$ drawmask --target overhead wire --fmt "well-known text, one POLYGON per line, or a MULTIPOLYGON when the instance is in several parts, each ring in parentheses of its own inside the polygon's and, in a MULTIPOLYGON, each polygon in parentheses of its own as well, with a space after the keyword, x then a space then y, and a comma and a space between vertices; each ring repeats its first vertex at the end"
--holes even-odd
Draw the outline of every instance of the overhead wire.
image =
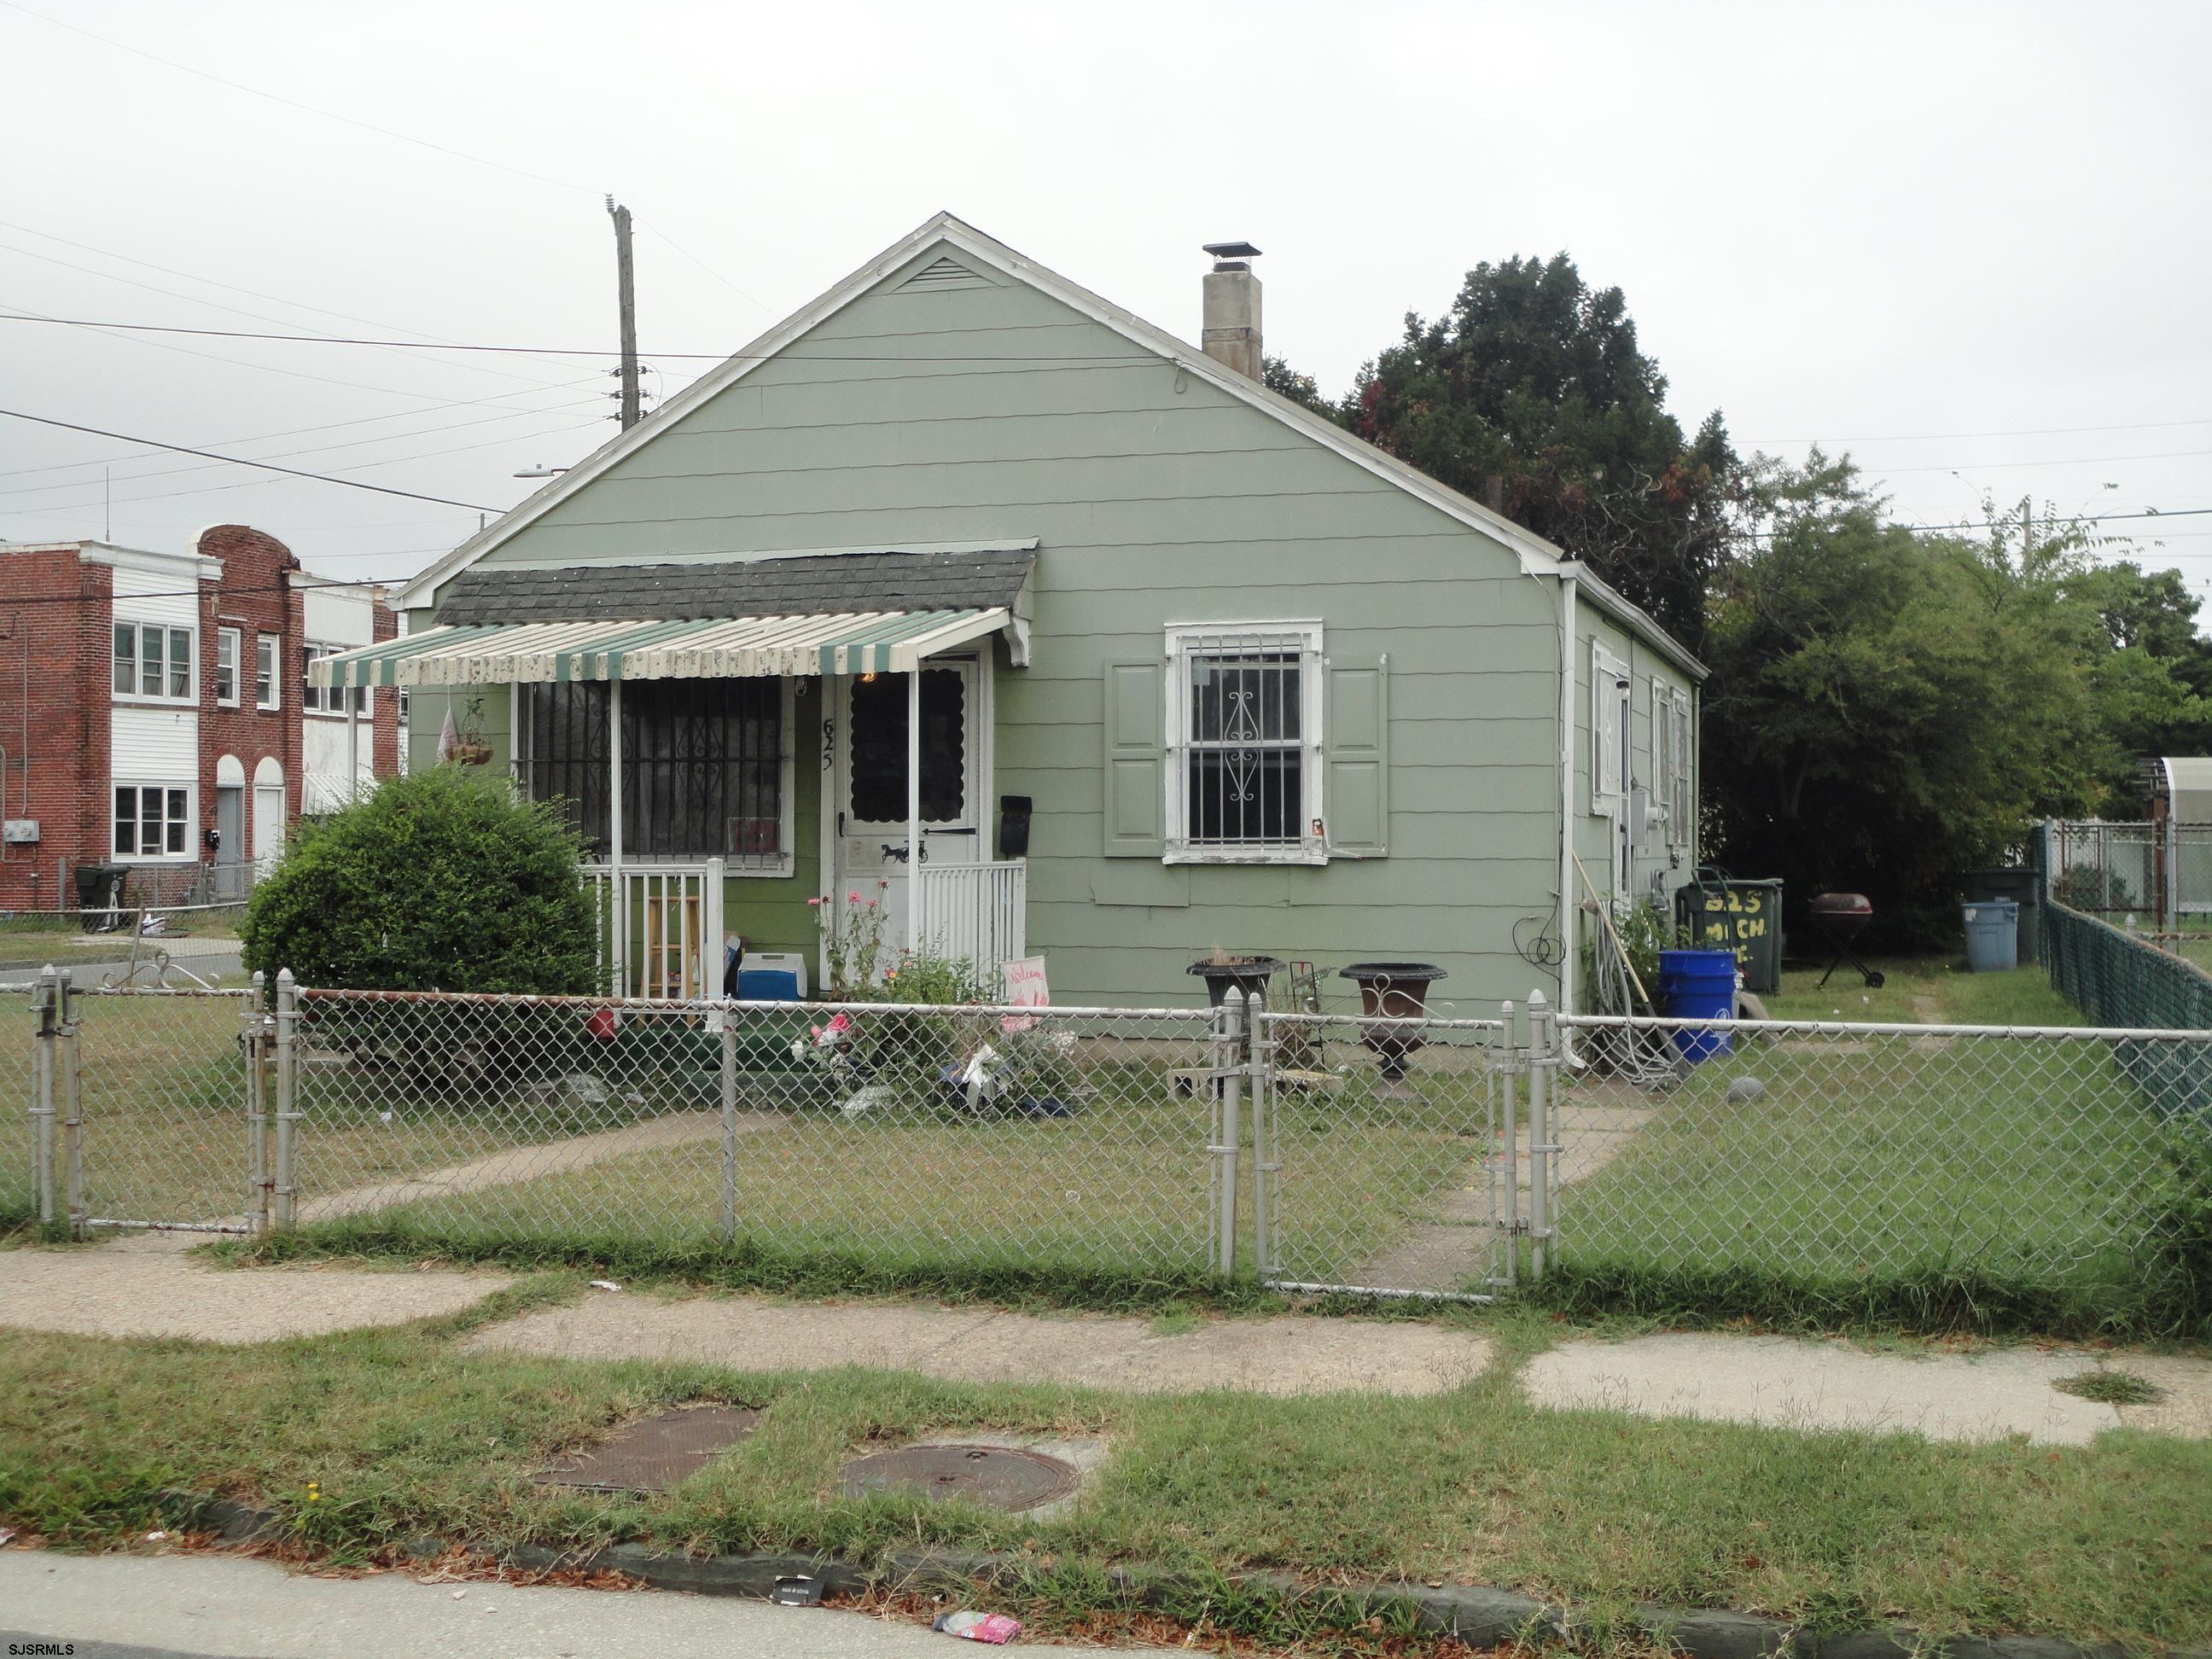
MULTIPOLYGON (((280 466, 270 462, 220 454, 215 452, 128 434, 9 409, 0 409, 0 415, 43 425, 250 467, 354 489, 496 514, 507 509, 303 470, 280 466)), ((0 4, 12 3, 12 0, 0 0, 0 4)))

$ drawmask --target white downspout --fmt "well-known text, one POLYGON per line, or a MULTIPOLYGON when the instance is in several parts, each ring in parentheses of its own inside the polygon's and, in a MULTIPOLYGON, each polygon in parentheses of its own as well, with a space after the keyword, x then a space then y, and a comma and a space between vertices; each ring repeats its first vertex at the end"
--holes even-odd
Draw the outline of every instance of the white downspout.
POLYGON ((623 867, 623 840, 622 681, 617 677, 609 681, 608 702, 610 785, 609 789, 610 830, 609 870, 611 892, 611 921, 613 931, 611 957, 616 978, 613 994, 628 995, 629 905, 623 867))
MULTIPOLYGON (((1560 598, 1559 710, 1560 843, 1559 883, 1562 958, 1560 963, 1559 1009, 1563 1013, 1577 1012, 1576 979, 1578 959, 1578 890, 1576 884, 1573 833, 1574 816, 1575 694, 1578 611, 1577 578, 1571 567, 1562 565, 1559 574, 1560 598)), ((1563 1052, 1571 1059, 1574 1031, 1571 1027, 1562 1032, 1563 1052)))

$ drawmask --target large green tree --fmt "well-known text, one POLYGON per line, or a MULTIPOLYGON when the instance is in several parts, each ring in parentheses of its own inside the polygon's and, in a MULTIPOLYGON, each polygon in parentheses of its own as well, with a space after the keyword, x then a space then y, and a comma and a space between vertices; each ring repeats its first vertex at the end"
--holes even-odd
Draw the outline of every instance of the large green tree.
POLYGON ((2154 580, 2146 596, 2126 574, 2099 565, 2081 534, 2033 531, 2027 517, 1990 514, 1988 534, 1976 540, 1927 535, 1890 521, 1850 461, 1814 453, 1802 468, 1765 462, 1752 473, 1749 532, 1714 593, 1702 749, 1704 790, 1716 854, 1738 874, 1783 876, 1793 910, 1820 890, 1867 890, 1895 931, 1948 934, 1954 882, 1966 869, 2014 857, 2039 816, 2103 810, 2124 794, 2144 733, 2202 719, 2203 703, 2148 647, 2141 618, 2115 627, 2115 613, 2168 615, 2168 584, 2154 580))
POLYGON ((1495 492, 1504 514, 1581 558, 1694 650, 1702 645, 1707 593, 1729 546, 1729 504, 1737 464, 1717 411, 1689 439, 1663 405, 1668 383, 1655 361, 1642 351, 1621 289, 1591 288, 1564 252, 1547 260, 1516 258, 1470 270, 1447 315, 1431 321, 1409 313, 1402 339, 1364 367, 1339 411, 1349 429, 1479 501, 1495 492))

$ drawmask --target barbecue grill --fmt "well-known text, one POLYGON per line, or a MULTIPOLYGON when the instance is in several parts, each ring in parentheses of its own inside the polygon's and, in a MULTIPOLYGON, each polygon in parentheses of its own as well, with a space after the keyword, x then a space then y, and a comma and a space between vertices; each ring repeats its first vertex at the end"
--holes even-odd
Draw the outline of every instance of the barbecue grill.
POLYGON ((1880 988, 1885 981, 1883 974, 1863 964, 1852 950, 1853 942, 1872 919, 1873 910, 1869 900, 1861 894, 1829 892, 1814 896, 1810 902, 1810 915, 1816 927, 1832 947, 1835 952, 1819 985, 1824 988, 1837 967, 1847 963, 1861 975, 1867 988, 1880 988))

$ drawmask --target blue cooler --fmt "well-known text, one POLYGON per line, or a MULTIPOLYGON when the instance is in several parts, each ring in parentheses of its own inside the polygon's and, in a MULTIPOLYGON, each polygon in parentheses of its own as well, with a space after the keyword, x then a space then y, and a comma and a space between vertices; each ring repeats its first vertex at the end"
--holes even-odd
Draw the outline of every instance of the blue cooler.
MULTIPOLYGON (((1735 951, 1676 950, 1659 952, 1658 1007, 1662 1015, 1682 1019, 1730 1019, 1735 1014, 1737 963, 1735 951)), ((1673 1034, 1673 1043, 1686 1060, 1696 1064, 1714 1054, 1730 1052, 1732 1036, 1726 1030, 1679 1030, 1673 1034)))

